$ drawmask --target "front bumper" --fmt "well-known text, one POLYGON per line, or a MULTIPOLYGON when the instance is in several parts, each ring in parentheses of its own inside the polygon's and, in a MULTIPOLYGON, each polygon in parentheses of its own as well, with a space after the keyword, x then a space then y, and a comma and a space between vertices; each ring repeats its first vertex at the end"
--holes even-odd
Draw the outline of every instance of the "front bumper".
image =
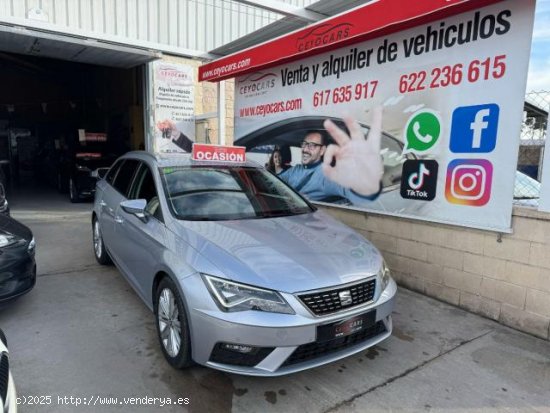
POLYGON ((251 311, 228 313, 219 310, 208 293, 200 276, 192 276, 185 279, 185 287, 194 290, 188 294, 184 291, 186 297, 191 334, 192 356, 195 362, 223 371, 252 376, 279 376, 323 365, 360 352, 388 338, 392 331, 392 315, 397 287, 392 278, 384 291, 377 291, 373 302, 352 309, 321 317, 313 316, 294 295, 281 293, 297 313, 293 315, 251 311), (322 341, 317 338, 318 327, 374 311, 373 324, 355 333, 345 336, 322 341), (237 353, 229 358, 226 350, 220 357, 220 347, 222 343, 256 347, 257 351, 251 356, 237 353))
POLYGON ((0 201, 0 214, 6 215, 9 216, 10 214, 9 204, 7 200, 5 199, 1 200, 0 201))
POLYGON ((92 172, 79 172, 75 177, 75 182, 78 194, 79 197, 84 198, 90 198, 94 197, 97 179, 92 176, 92 172))
POLYGON ((13 299, 28 292, 34 287, 36 280, 36 269, 34 251, 29 252, 27 242, 23 242, 18 245, 3 248, 0 252, 0 302, 13 299))

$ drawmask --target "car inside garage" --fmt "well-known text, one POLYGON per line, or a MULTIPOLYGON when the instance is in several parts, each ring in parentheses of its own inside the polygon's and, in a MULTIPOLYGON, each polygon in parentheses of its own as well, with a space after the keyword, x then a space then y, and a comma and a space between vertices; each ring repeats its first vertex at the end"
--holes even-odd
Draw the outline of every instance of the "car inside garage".
POLYGON ((21 34, 1 29, 0 34, 0 75, 3 85, 0 103, 0 166, 9 198, 18 199, 19 194, 65 194, 66 201, 78 202, 92 199, 95 180, 91 173, 98 168, 109 166, 116 157, 130 150, 144 149, 144 108, 146 76, 145 62, 155 59, 153 53, 105 45, 99 46, 66 37, 48 35, 26 30, 21 34))

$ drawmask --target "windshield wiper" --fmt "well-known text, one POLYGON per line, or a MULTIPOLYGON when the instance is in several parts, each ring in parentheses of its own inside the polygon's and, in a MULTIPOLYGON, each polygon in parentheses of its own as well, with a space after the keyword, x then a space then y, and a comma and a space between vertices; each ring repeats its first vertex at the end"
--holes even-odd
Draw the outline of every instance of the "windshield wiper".
POLYGON ((177 192, 170 194, 170 197, 173 198, 185 195, 200 193, 222 192, 234 192, 241 193, 245 192, 239 189, 193 189, 195 190, 190 190, 177 192))
POLYGON ((192 216, 183 216, 180 218, 184 220, 195 221, 210 221, 214 219, 210 218, 212 217, 199 215, 196 215, 192 216))

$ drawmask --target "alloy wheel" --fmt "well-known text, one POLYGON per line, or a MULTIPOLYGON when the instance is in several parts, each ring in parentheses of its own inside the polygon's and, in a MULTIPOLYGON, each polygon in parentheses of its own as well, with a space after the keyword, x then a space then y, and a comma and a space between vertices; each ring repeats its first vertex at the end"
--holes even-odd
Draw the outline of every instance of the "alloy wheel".
POLYGON ((173 292, 169 288, 164 288, 159 295, 158 308, 158 320, 161 340, 164 348, 170 357, 176 357, 180 351, 181 343, 181 326, 179 318, 179 312, 173 292))
POLYGON ((101 257, 103 244, 102 246, 102 240, 99 223, 97 220, 94 222, 93 235, 93 241, 94 251, 96 255, 97 258, 101 257))

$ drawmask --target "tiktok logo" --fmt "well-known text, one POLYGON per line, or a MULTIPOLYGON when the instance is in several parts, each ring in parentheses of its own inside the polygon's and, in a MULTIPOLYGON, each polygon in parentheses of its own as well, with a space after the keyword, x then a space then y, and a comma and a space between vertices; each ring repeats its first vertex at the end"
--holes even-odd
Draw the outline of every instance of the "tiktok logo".
POLYGON ((454 110, 453 114, 450 141, 450 150, 454 153, 488 153, 494 151, 496 143, 500 109, 497 104, 485 104, 481 105, 460 107, 454 110))
POLYGON ((420 163, 420 170, 417 172, 412 173, 409 177, 408 182, 409 187, 415 190, 418 190, 422 188, 424 184, 424 177, 430 175, 430 171, 429 170, 425 165, 425 163, 420 163))
POLYGON ((434 199, 436 195, 438 164, 435 160, 406 160, 403 166, 400 194, 403 198, 426 201, 430 201, 434 199))

